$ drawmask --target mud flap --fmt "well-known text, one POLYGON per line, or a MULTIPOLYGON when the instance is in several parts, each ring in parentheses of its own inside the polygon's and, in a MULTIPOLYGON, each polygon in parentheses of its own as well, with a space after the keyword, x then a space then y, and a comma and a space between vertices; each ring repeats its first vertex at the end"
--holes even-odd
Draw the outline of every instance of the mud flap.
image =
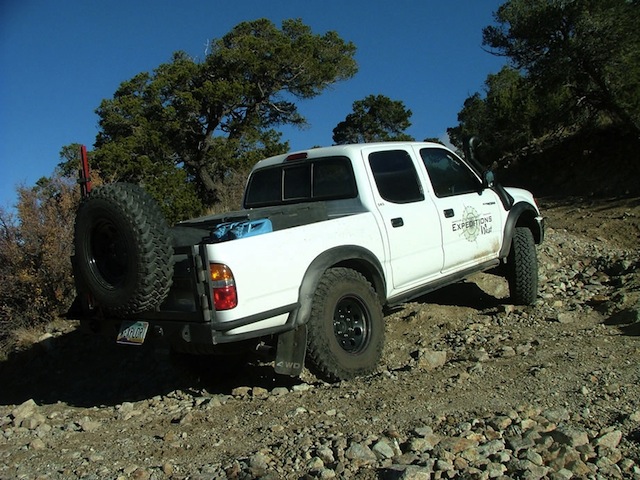
POLYGON ((307 330, 306 325, 301 325, 295 329, 279 335, 275 363, 275 372, 282 375, 297 376, 302 372, 304 365, 304 361, 306 350, 307 330))

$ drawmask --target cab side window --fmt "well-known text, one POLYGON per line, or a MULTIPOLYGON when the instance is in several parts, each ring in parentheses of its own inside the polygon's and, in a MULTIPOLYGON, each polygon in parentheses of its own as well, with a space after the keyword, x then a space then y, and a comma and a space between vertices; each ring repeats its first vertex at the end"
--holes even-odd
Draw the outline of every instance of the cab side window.
POLYGON ((437 197, 444 197, 474 192, 478 192, 481 187, 481 182, 466 164, 460 159, 446 150, 438 148, 422 148, 420 153, 430 178, 435 193, 437 197))
POLYGON ((382 198, 390 202, 400 204, 421 201, 425 198, 412 160, 408 152, 401 150, 392 150, 371 153, 369 156, 369 162, 376 184, 378 191, 382 198))

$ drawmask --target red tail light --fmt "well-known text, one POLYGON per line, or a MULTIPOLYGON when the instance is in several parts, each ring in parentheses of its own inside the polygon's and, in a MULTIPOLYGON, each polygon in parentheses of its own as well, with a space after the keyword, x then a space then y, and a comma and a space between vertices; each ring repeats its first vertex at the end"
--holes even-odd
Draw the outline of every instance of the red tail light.
POLYGON ((212 290, 215 310, 227 310, 235 308, 238 304, 237 291, 235 284, 235 280, 231 271, 228 266, 221 264, 212 264, 210 266, 210 273, 212 284, 212 290))

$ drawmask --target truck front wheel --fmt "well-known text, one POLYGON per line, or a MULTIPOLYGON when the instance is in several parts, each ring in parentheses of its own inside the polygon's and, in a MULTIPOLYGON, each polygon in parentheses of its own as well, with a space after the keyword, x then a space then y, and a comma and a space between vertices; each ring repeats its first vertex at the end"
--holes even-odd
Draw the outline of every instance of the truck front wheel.
POLYGON ((538 287, 538 269, 535 242, 532 233, 528 228, 522 227, 516 227, 512 242, 511 249, 507 259, 506 270, 506 276, 509 286, 511 301, 517 305, 532 305, 536 302, 538 287))
POLYGON ((308 324, 308 342, 307 356, 313 369, 322 377, 330 381, 340 381, 372 373, 376 368, 381 358, 384 341, 384 323, 380 300, 369 282, 359 272, 346 268, 333 268, 326 271, 321 278, 313 297, 311 314, 308 324))

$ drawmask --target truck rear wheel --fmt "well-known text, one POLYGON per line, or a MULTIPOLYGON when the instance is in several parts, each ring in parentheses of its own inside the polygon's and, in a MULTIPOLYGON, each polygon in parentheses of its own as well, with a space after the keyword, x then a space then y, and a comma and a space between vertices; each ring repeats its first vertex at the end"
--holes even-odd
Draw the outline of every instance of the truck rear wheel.
POLYGON ((538 285, 538 268, 536 250, 535 244, 532 232, 528 228, 522 227, 517 227, 514 234, 511 247, 506 266, 506 276, 509 286, 511 301, 517 305, 533 305, 537 299, 538 285))
POLYGON ((171 284, 173 271, 172 258, 173 252, 169 230, 163 215, 155 201, 141 188, 136 185, 125 183, 115 183, 102 186, 93 190, 90 196, 83 200, 76 215, 74 245, 74 273, 78 290, 91 294, 97 304, 105 308, 112 314, 121 315, 133 314, 153 308, 165 299, 171 284))
POLYGON ((322 377, 330 381, 340 381, 372 373, 376 368, 381 358, 384 341, 384 324, 381 305, 378 296, 364 276, 353 270, 345 268, 333 268, 324 273, 320 280, 314 295, 311 314, 308 324, 308 344, 307 355, 313 369, 322 377))

